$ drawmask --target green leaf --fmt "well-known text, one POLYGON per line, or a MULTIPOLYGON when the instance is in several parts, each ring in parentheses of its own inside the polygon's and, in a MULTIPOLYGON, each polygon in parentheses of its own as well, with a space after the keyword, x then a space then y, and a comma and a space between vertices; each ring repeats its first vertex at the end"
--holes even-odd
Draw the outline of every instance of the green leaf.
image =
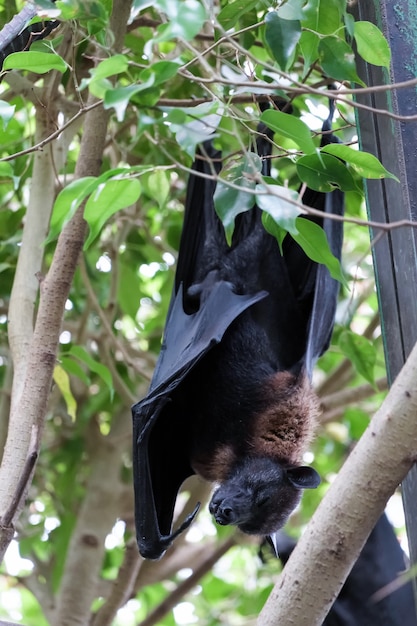
POLYGON ((84 217, 88 224, 90 231, 87 239, 84 245, 84 249, 87 249, 99 234, 104 225, 111 216, 118 211, 126 207, 135 203, 139 197, 141 192, 141 185, 137 179, 113 179, 106 182, 99 184, 87 201, 84 213, 84 217))
POLYGON ((249 179, 245 174, 252 175, 261 171, 261 161, 257 154, 251 153, 246 153, 243 164, 237 167, 233 166, 229 171, 225 170, 221 172, 227 176, 225 181, 220 178, 217 184, 214 196, 214 204, 216 212, 224 227, 227 243, 231 244, 235 223, 235 219, 238 215, 251 209, 255 203, 255 196, 253 192, 255 188, 255 182, 249 179), (227 184, 226 180, 231 182, 241 188, 236 189, 227 184), (252 191, 246 192, 245 188, 252 191))
POLYGON ((56 365, 53 374, 53 378, 56 384, 60 390, 63 398, 66 404, 68 414, 74 422, 76 418, 77 403, 72 393, 70 385, 70 380, 68 375, 66 371, 60 365, 56 365))
POLYGON ((297 44, 301 35, 301 25, 299 20, 293 20, 283 19, 274 11, 267 13, 265 20, 265 39, 271 51, 273 56, 278 63, 281 69, 285 71, 293 58, 297 44))
POLYGON ((311 31, 303 31, 300 38, 299 45, 301 52, 301 54, 304 60, 303 78, 305 77, 313 64, 317 60, 319 56, 318 48, 320 41, 320 39, 318 35, 311 31))
POLYGON ((234 184, 238 185, 243 188, 238 191, 220 180, 217 184, 214 196, 214 201, 215 209, 224 227, 227 242, 231 246, 235 223, 235 219, 239 214, 247 211, 253 208, 255 201, 254 194, 243 190, 245 187, 252 188, 247 180, 243 178, 238 178, 234 180, 234 184))
POLYGON ((359 440, 363 434, 367 427, 369 423, 369 413, 358 407, 347 407, 344 411, 343 421, 348 425, 350 437, 355 440, 359 440))
POLYGON ((108 368, 95 360, 83 347, 79 346, 72 346, 68 354, 72 355, 86 365, 88 369, 97 374, 103 381, 106 385, 110 391, 112 397, 113 397, 114 391, 112 377, 111 373, 108 368))
POLYGON ((86 177, 74 181, 69 184, 58 194, 53 207, 49 233, 45 243, 51 242, 58 236, 65 225, 72 217, 77 209, 89 194, 95 189, 98 184, 97 178, 93 177, 86 177))
POLYGON ((120 273, 120 280, 118 281, 117 296, 118 305, 122 310, 124 315, 129 315, 134 321, 136 317, 141 298, 143 298, 143 287, 140 286, 138 275, 137 268, 130 267, 125 263, 120 263, 119 269, 120 273))
POLYGON ((366 152, 356 150, 348 146, 341 144, 329 144, 321 149, 323 153, 329 153, 341 159, 350 164, 353 169, 358 172, 359 175, 365 178, 374 179, 390 178, 399 182, 398 178, 387 170, 373 154, 366 152))
POLYGON ((16 109, 15 105, 11 105, 7 102, 1 100, 0 103, 0 118, 2 119, 3 127, 4 131, 6 129, 9 122, 13 117, 16 109))
POLYGON ((302 182, 306 183, 308 187, 320 192, 331 192, 336 186, 344 191, 358 190, 351 174, 344 163, 339 159, 327 154, 322 153, 303 156, 298 159, 296 164, 297 172, 302 182))
POLYGON ((344 20, 345 26, 347 33, 351 39, 354 37, 354 28, 355 20, 353 16, 354 15, 352 15, 346 11, 345 13, 344 11, 344 20))
POLYGON ((178 70, 181 65, 179 62, 171 61, 161 61, 153 64, 151 68, 146 68, 141 72, 140 77, 141 81, 145 83, 149 81, 152 76, 153 78, 153 85, 155 86, 163 83, 170 79, 178 73, 178 70))
POLYGON ((175 125, 181 125, 185 123, 189 119, 186 112, 182 109, 178 108, 175 108, 168 110, 167 114, 165 118, 165 121, 175 125))
POLYGON ((50 53, 31 51, 13 53, 6 57, 3 66, 3 70, 17 69, 30 71, 39 74, 43 74, 52 70, 56 70, 63 73, 67 70, 67 66, 63 59, 56 54, 50 53))
POLYGON ((207 140, 209 136, 206 128, 202 125, 198 128, 194 128, 189 124, 181 125, 171 124, 171 131, 175 134, 175 138, 182 150, 194 158, 197 145, 207 140))
POLYGON ((261 216, 263 225, 266 231, 272 235, 277 241, 282 255, 283 251, 282 245, 284 240, 288 233, 288 231, 278 225, 271 215, 263 211, 261 216))
POLYGON ((67 373, 77 377, 87 386, 90 382, 89 378, 82 367, 81 367, 77 361, 70 357, 63 356, 59 359, 62 366, 67 373))
POLYGON ((354 23, 354 35, 359 55, 367 62, 377 66, 383 66, 387 68, 390 66, 391 54, 388 43, 381 31, 375 24, 365 21, 358 21, 354 23))
POLYGON ((235 2, 229 3, 220 11, 217 19, 221 25, 226 30, 231 29, 244 14, 259 6, 259 0, 236 0, 235 2))
POLYGON ((218 108, 218 103, 204 103, 195 107, 188 109, 187 114, 188 121, 177 124, 171 124, 170 130, 175 134, 176 140, 182 149, 194 158, 196 146, 211 136, 217 128, 221 120, 221 113, 217 112, 218 108))
POLYGON ((141 180, 144 191, 147 195, 157 202, 159 208, 163 208, 165 205, 170 193, 170 185, 167 173, 159 169, 157 169, 141 180))
MULTIPOLYGON (((13 176, 13 168, 10 162, 7 162, 3 161, 5 162, 0 162, 0 177, 8 178, 12 178, 13 176)), ((2 103, 0 101, 0 108, 1 110, 1 105, 2 103)), ((14 107, 10 107, 13 108, 14 110, 14 107)))
POLYGON ((113 88, 111 84, 105 79, 98 80, 90 83, 90 91, 95 95, 104 99, 104 108, 109 108, 114 107, 118 121, 123 121, 126 109, 131 99, 135 96, 144 92, 147 94, 149 102, 144 103, 151 106, 159 99, 160 90, 154 88, 162 84, 177 74, 180 63, 173 61, 160 61, 142 71, 139 76, 140 84, 113 88))
POLYGON ((374 369, 376 361, 376 349, 372 342, 366 338, 349 330, 346 330, 340 335, 338 344, 343 353, 348 357, 359 374, 360 374, 369 382, 375 385, 374 369))
POLYGON ((337 31, 341 26, 340 22, 341 16, 339 0, 309 0, 304 8, 304 15, 303 26, 324 35, 330 35, 337 31))
POLYGON ((250 50, 259 36, 259 27, 255 26, 258 22, 258 16, 255 6, 251 11, 245 13, 239 20, 239 29, 245 29, 239 36, 239 42, 246 50, 250 50))
POLYGON ((90 77, 82 79, 80 86, 80 90, 81 90, 88 86, 92 94, 99 98, 103 99, 107 90, 113 90, 113 84, 107 79, 110 77, 125 72, 128 67, 128 58, 122 54, 117 54, 100 62, 98 66, 90 70, 90 77))
POLYGON ((89 71, 93 80, 97 79, 106 78, 125 72, 128 66, 128 59, 125 55, 121 54, 117 54, 102 61, 94 68, 89 71))
POLYGON ((316 148, 309 129, 307 125, 302 121, 300 119, 289 114, 274 110, 266 110, 261 115, 260 120, 267 125, 270 129, 279 134, 292 140, 301 150, 307 154, 315 152, 316 148))
POLYGON ((328 76, 336 80, 356 82, 362 86, 365 86, 364 82, 357 76, 354 53, 351 47, 343 40, 335 36, 330 36, 322 39, 319 46, 320 61, 323 69, 328 76))
MULTIPOLYGON (((277 195, 273 194, 265 194, 259 193, 256 198, 257 205, 261 208, 261 210, 268 214, 279 227, 287 232, 294 234, 298 232, 296 224, 296 220, 302 209, 294 203, 299 202, 298 192, 282 186, 274 185, 270 187, 275 191, 277 195)), ((260 184, 256 186, 256 192, 265 192, 265 187, 260 184)), ((267 219, 266 224, 270 224, 267 219)))
POLYGON ((13 267, 12 265, 8 263, 0 262, 0 273, 7 271, 13 267))
POLYGON ((53 0, 37 0, 37 6, 43 9, 48 12, 49 11, 53 11, 57 12, 57 10, 55 4, 51 1, 53 0))
POLYGON ((296 234, 290 233, 291 237, 299 244, 309 258, 318 263, 324 264, 328 269, 332 277, 345 285, 347 285, 339 260, 332 253, 329 246, 325 231, 318 225, 312 221, 303 217, 298 217, 296 221, 296 227, 298 232, 296 234))
POLYGON ((132 97, 136 94, 153 86, 155 81, 155 75, 151 74, 146 82, 139 85, 132 85, 111 89, 107 89, 105 92, 103 105, 105 109, 114 108, 116 112, 116 116, 119 122, 123 121, 126 109, 132 97))
POLYGON ((177 4, 176 11, 171 13, 169 23, 158 27, 158 35, 152 41, 155 43, 165 42, 173 39, 180 38, 187 40, 193 39, 199 32, 202 28, 206 19, 206 11, 198 0, 183 0, 177 4))
POLYGON ((56 5, 61 11, 61 15, 64 20, 69 20, 74 19, 87 21, 89 29, 98 28, 103 28, 111 10, 112 1, 104 0, 90 0, 87 2, 80 0, 57 0, 56 5))
POLYGON ((304 0, 286 0, 288 1, 281 5, 277 11, 279 17, 285 20, 300 20, 304 19, 304 14, 303 10, 304 0))

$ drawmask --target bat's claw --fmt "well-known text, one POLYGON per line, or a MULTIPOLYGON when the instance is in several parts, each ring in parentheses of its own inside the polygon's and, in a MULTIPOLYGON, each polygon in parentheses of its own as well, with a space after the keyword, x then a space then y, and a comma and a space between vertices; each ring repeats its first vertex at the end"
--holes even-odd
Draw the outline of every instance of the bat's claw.
POLYGON ((279 558, 278 540, 277 533, 273 533, 265 537, 268 543, 272 549, 275 557, 279 558))
POLYGON ((189 514, 179 528, 171 535, 172 539, 174 539, 180 534, 189 528, 189 527, 193 521, 197 514, 200 508, 201 504, 199 501, 191 514, 189 514))
POLYGON ((198 513, 201 503, 198 502, 192 513, 186 517, 186 518, 179 528, 169 535, 160 535, 152 540, 148 537, 140 538, 138 535, 138 546, 140 554, 146 559, 157 560, 161 558, 177 537, 189 527, 198 513))

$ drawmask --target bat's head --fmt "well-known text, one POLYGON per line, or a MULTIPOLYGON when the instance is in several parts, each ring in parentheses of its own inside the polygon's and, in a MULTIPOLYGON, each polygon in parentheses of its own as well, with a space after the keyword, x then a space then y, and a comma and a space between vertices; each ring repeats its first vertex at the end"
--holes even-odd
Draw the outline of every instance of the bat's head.
POLYGON ((318 474, 313 468, 304 466, 292 467, 286 467, 269 458, 255 458, 246 459, 235 467, 230 476, 215 490, 209 505, 209 510, 214 516, 216 522, 222 525, 236 524, 241 531, 250 534, 269 535, 283 526, 300 500, 303 488, 316 488, 320 482, 320 478, 318 474))

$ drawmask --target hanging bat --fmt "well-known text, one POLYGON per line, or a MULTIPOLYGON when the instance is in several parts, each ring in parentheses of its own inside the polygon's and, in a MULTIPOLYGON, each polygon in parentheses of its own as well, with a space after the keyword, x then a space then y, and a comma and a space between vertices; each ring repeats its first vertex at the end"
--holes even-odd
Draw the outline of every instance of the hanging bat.
MULTIPOLYGON (((196 158, 188 185, 184 221, 174 288, 167 319, 162 347, 148 395, 133 407, 134 442, 133 449, 136 529, 139 551, 145 558, 158 559, 181 532, 188 528, 198 511, 199 504, 178 529, 172 531, 173 512, 178 490, 185 479, 195 473, 217 485, 208 507, 219 525, 233 524, 246 533, 269 536, 271 541, 298 503, 303 489, 316 487, 321 482, 315 469, 301 465, 302 459, 313 433, 318 404, 310 383, 313 365, 330 343, 339 286, 325 267, 310 260, 295 241, 287 235, 281 255, 276 239, 266 232, 261 222, 261 212, 257 206, 238 216, 231 246, 227 244, 223 227, 214 210, 213 199, 216 184, 212 175, 220 172, 221 156, 207 141, 196 158)), ((337 190, 325 194, 306 189, 302 203, 323 211, 323 217, 313 219, 324 228, 333 254, 340 259, 342 238, 342 223, 324 218, 326 213, 343 213, 343 194, 337 190)), ((263 160, 263 174, 270 174, 271 132, 265 127, 257 143, 258 154, 263 160)), ((336 140, 325 133, 323 143, 336 140)), ((332 112, 323 129, 330 129, 332 112)))

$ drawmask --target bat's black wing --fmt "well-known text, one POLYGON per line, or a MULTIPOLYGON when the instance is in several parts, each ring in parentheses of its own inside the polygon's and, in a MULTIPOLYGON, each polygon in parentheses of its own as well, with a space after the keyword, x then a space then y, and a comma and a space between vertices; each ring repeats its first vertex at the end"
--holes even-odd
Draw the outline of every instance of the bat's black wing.
MULTIPOLYGON (((305 356, 305 367, 311 380, 312 370, 316 361, 325 351, 329 345, 333 329, 339 283, 332 279, 326 266, 319 264, 315 278, 314 297, 309 325, 307 349, 305 356)), ((308 189, 303 198, 303 203, 308 206, 322 210, 324 214, 342 216, 344 211, 344 194, 337 189, 332 192, 313 197, 308 189)), ((321 224, 326 234, 333 255, 340 260, 340 254, 343 236, 343 222, 328 218, 324 218, 321 224)))
MULTIPOLYGON (((220 168, 220 155, 206 142, 193 167, 197 174, 190 177, 175 286, 169 310, 162 348, 148 395, 133 407, 134 437, 133 453, 134 458, 135 508, 138 546, 142 555, 149 558, 159 558, 180 532, 189 526, 196 513, 197 508, 174 533, 171 529, 175 502, 181 483, 194 472, 190 463, 190 425, 182 411, 183 404, 174 402, 180 389, 183 397, 196 391, 186 389, 185 383, 223 338, 236 321, 243 318, 246 311, 253 311, 253 319, 258 328, 263 328, 273 349, 266 355, 266 361, 274 361, 276 369, 304 369, 310 373, 313 363, 327 347, 332 329, 338 285, 330 276, 327 269, 309 260, 296 243, 288 237, 284 243, 284 256, 278 254, 276 242, 262 228, 258 208, 239 217, 231 248, 226 244, 223 227, 215 213, 213 203, 214 179, 220 168), (265 258, 272 247, 275 251, 272 259, 265 258)), ((307 189, 304 199, 326 213, 343 210, 328 194, 317 194, 307 189)), ((340 257, 341 226, 321 218, 317 220, 328 234, 336 255, 340 257)), ((264 157, 271 153, 271 145, 266 137, 258 142, 258 152, 264 157)), ((264 175, 269 173, 269 161, 265 160, 264 175)), ((250 370, 250 362, 244 366, 250 370)))
MULTIPOLYGON (((331 338, 339 289, 339 283, 332 279, 327 268, 323 265, 318 265, 313 304, 310 321, 308 341, 306 355, 306 368, 310 379, 313 367, 316 361, 328 348, 331 338)), ((303 196, 303 203, 307 206, 323 211, 323 215, 330 215, 342 217, 344 213, 344 193, 337 189, 330 193, 322 193, 307 189, 303 196)), ((332 253, 340 262, 343 238, 343 221, 325 218, 319 222, 325 232, 332 253)), ((338 138, 330 133, 333 119, 335 102, 330 99, 329 116, 323 125, 322 146, 339 142, 338 138)))

